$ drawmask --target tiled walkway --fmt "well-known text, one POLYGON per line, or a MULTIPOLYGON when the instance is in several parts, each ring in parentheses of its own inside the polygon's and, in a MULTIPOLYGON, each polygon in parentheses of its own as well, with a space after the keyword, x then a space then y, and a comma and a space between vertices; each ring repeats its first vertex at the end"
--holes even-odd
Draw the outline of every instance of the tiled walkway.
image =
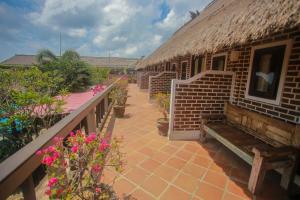
MULTIPOLYGON (((128 105, 126 108, 126 117, 122 119, 117 119, 114 126, 113 134, 117 136, 123 136, 124 140, 122 149, 125 154, 125 160, 127 164, 123 173, 118 175, 114 184, 114 188, 120 196, 126 195, 130 194, 137 199, 146 200, 151 199, 174 200, 197 199, 220 200, 263 199, 284 199, 283 192, 279 187, 279 181, 276 179, 265 184, 264 190, 262 196, 257 198, 251 196, 247 190, 247 182, 250 171, 250 167, 244 162, 215 141, 210 141, 203 146, 196 141, 170 141, 166 138, 158 135, 156 127, 156 119, 161 116, 156 107, 149 103, 147 93, 139 91, 136 85, 129 85, 129 92, 128 105)), ((105 181, 111 181, 114 174, 106 169, 105 174, 105 181)))

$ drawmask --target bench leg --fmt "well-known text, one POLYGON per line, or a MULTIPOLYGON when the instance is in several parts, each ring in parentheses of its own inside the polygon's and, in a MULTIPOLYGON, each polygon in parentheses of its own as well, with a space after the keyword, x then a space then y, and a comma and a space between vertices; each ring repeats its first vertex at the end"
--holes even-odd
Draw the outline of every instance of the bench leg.
POLYGON ((295 172, 295 162, 292 162, 291 165, 283 169, 283 173, 281 177, 281 181, 280 183, 281 187, 285 188, 284 189, 288 190, 290 185, 293 180, 293 176, 295 172))
POLYGON ((266 170, 264 164, 264 158, 259 155, 255 155, 252 166, 251 174, 249 179, 248 186, 249 191, 253 194, 256 194, 260 192, 264 179, 266 172, 266 170))

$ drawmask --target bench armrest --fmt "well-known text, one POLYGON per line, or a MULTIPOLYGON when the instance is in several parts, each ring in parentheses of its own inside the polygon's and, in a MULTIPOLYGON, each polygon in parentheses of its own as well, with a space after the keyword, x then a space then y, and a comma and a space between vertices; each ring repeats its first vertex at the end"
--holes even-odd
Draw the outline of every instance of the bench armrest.
POLYGON ((273 150, 268 150, 257 147, 253 147, 252 151, 255 155, 263 157, 270 159, 286 158, 291 156, 295 156, 297 153, 297 149, 293 148, 295 147, 288 146, 284 146, 286 147, 282 147, 271 149, 273 150))

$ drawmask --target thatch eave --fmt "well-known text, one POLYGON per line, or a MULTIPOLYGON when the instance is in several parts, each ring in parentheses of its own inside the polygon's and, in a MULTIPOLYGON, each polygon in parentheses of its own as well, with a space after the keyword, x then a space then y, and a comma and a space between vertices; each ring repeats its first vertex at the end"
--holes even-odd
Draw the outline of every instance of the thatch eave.
POLYGON ((178 56, 183 56, 189 54, 202 54, 206 52, 215 52, 224 47, 229 47, 242 44, 260 39, 272 34, 299 26, 300 22, 300 1, 296 0, 274 0, 270 1, 264 0, 216 0, 203 10, 199 16, 193 20, 187 23, 174 33, 172 37, 149 56, 141 61, 137 68, 141 68, 170 60, 178 56))

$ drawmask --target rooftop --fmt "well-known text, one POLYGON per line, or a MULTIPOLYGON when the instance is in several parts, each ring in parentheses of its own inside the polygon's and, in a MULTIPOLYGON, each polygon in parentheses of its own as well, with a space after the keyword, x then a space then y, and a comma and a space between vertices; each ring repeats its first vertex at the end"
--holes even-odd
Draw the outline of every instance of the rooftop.
MULTIPOLYGON (((119 67, 135 67, 135 65, 139 59, 135 58, 112 57, 99 57, 85 56, 81 56, 81 60, 86 62, 91 65, 99 67, 110 67, 114 68, 119 67)), ((17 54, 7 59, 0 63, 3 65, 22 65, 29 66, 37 63, 35 57, 35 55, 27 55, 17 54)))

